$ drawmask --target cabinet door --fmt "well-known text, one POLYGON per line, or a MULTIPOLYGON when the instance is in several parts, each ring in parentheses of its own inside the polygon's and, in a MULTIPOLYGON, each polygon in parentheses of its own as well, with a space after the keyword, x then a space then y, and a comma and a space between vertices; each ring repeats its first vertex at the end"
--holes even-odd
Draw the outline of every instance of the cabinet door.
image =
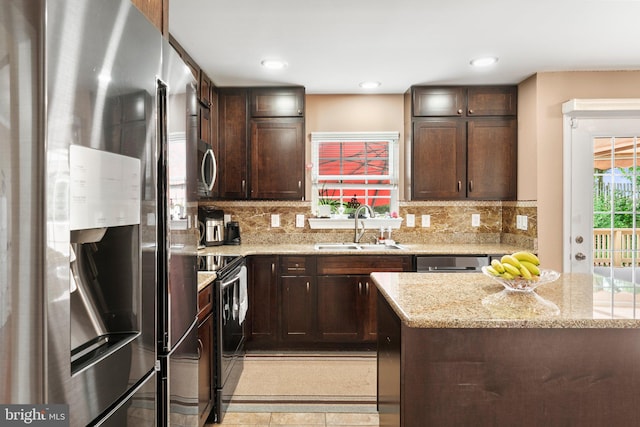
POLYGON ((401 394, 402 386, 401 353, 402 349, 400 320, 384 298, 379 298, 377 306, 378 318, 377 377, 377 403, 379 415, 380 426, 401 426, 401 394))
POLYGON ((412 200, 441 199, 460 199, 465 198, 466 170, 465 154, 466 150, 466 128, 464 120, 420 120, 413 123, 413 132, 411 177, 412 200))
POLYGON ((207 108, 211 107, 210 91, 211 89, 211 81, 205 73, 201 71, 200 75, 199 84, 199 99, 203 106, 207 108))
POLYGON ((256 88, 251 90, 251 97, 250 108, 252 117, 300 117, 304 116, 304 97, 305 93, 304 88, 256 88))
POLYGON ((246 322, 247 340, 247 347, 254 348, 266 343, 275 343, 278 339, 278 285, 277 266, 278 258, 274 256, 251 256, 248 261, 248 291, 249 309, 246 322))
POLYGON ((315 337, 315 319, 316 315, 315 304, 315 287, 314 278, 310 276, 285 276, 281 278, 281 293, 282 301, 281 305, 282 327, 282 339, 287 342, 311 342, 315 337))
POLYGON ((467 155, 468 171, 468 197, 472 199, 508 200, 516 198, 517 188, 517 124, 516 119, 480 119, 478 120, 470 120, 468 126, 468 151, 467 155))
POLYGON ((363 320, 364 327, 363 336, 363 340, 367 342, 377 342, 377 294, 378 296, 377 288, 368 275, 361 278, 363 285, 363 295, 365 306, 363 320))
POLYGON ((302 119, 263 119, 261 120, 251 120, 251 199, 303 200, 304 195, 304 184, 303 180, 304 166, 304 132, 302 119))
POLYGON ((463 116, 465 113, 465 89, 461 87, 418 87, 413 89, 413 116, 463 116))
POLYGON ((468 88, 467 111, 467 116, 496 116, 517 115, 517 87, 511 86, 478 86, 468 88))
POLYGON ((209 144, 211 139, 211 127, 210 112, 209 108, 206 108, 201 105, 199 107, 199 139, 209 144))
POLYGON ((318 276, 317 281, 318 309, 318 326, 319 340, 327 342, 355 342, 360 340, 363 334, 364 305, 362 299, 362 294, 364 285, 361 277, 355 276, 318 276))
POLYGON ((247 118, 247 94, 245 89, 221 89, 219 93, 218 107, 219 117, 218 123, 219 129, 219 146, 218 177, 220 197, 227 199, 246 199, 248 195, 248 171, 247 167, 248 161, 247 118))
POLYGON ((213 314, 209 313, 205 320, 198 325, 198 335, 199 355, 198 364, 199 368, 198 373, 198 405, 199 425, 204 425, 211 409, 213 402, 213 364, 214 362, 212 350, 212 339, 214 331, 213 314))

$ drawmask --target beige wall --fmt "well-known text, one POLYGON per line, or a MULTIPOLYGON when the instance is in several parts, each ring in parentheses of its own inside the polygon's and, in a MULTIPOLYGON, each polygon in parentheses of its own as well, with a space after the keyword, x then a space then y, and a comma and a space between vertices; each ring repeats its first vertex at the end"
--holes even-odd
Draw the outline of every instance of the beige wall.
POLYGON ((519 85, 518 92, 518 179, 517 194, 518 200, 537 200, 537 181, 535 178, 537 175, 537 139, 536 102, 537 76, 533 76, 519 85))
POLYGON ((555 72, 539 73, 519 84, 519 104, 525 111, 518 111, 522 127, 519 131, 519 185, 519 199, 528 198, 536 194, 538 203, 538 250, 545 267, 562 270, 563 223, 563 208, 562 179, 563 161, 562 154, 563 134, 562 103, 574 98, 640 98, 640 71, 618 71, 616 72, 555 72), (535 183, 529 183, 532 179, 535 183))
MULTIPOLYGON (((404 164, 403 153, 403 94, 392 95, 307 95, 305 108, 306 144, 306 163, 310 163, 310 133, 315 132, 347 132, 370 131, 400 131, 400 168, 404 164)), ((311 181, 308 169, 307 171, 306 184, 306 200, 311 200, 311 181)), ((404 199, 402 192, 403 185, 401 181, 400 186, 400 200, 404 199)))

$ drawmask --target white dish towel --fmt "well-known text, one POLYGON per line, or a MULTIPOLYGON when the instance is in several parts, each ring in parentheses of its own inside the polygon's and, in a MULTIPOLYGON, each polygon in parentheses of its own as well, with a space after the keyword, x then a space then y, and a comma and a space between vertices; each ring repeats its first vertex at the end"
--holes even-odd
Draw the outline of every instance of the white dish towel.
POLYGON ((242 323, 244 322, 248 309, 247 276, 247 271, 246 266, 242 266, 240 273, 239 302, 239 322, 242 323))

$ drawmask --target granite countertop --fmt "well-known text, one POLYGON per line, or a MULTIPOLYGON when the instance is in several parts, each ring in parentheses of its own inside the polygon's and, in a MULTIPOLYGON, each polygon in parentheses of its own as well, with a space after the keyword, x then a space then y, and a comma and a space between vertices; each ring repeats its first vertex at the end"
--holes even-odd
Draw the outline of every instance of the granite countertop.
POLYGON ((345 254, 361 255, 372 254, 403 255, 442 255, 473 254, 499 254, 512 253, 523 249, 523 248, 511 245, 499 244, 408 244, 399 243, 407 250, 386 249, 382 247, 378 250, 372 249, 363 250, 343 249, 317 250, 314 243, 306 244, 287 244, 265 245, 250 244, 232 245, 226 245, 206 247, 198 251, 199 254, 232 255, 263 255, 267 254, 282 255, 292 254, 296 255, 345 254))
POLYGON ((452 273, 372 273, 372 277, 382 295, 388 302, 406 326, 418 328, 640 328, 640 320, 633 320, 633 306, 627 298, 613 299, 610 292, 604 291, 594 292, 594 281, 596 276, 588 274, 561 274, 557 281, 539 286, 533 294, 506 292, 501 284, 481 273, 456 274, 452 273))
POLYGON ((217 276, 215 272, 199 272, 197 273, 198 283, 198 292, 202 291, 204 289, 214 281, 217 277, 217 276))

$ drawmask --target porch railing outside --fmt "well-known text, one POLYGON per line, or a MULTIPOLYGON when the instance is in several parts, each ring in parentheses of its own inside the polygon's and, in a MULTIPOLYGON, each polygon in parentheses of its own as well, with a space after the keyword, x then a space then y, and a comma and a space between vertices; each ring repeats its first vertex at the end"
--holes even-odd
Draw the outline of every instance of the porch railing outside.
POLYGON ((640 229, 626 228, 620 228, 616 229, 593 229, 593 240, 594 244, 593 253, 593 260, 594 266, 608 266, 621 267, 631 266, 635 263, 636 266, 640 266, 640 262, 638 250, 638 242, 640 242, 640 229))

